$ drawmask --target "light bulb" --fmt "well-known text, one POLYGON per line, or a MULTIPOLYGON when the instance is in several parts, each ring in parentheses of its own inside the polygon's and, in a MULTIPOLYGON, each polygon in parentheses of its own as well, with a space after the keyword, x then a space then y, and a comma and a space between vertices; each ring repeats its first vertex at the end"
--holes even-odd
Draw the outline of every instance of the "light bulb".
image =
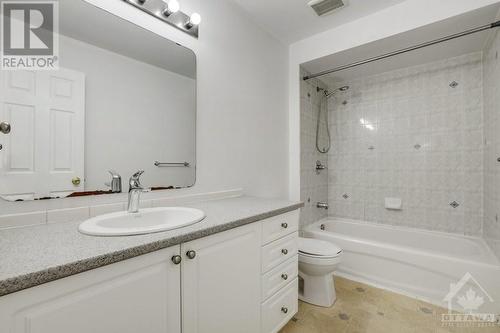
POLYGON ((190 17, 189 23, 192 25, 199 25, 201 21, 201 17, 200 14, 196 13, 193 13, 190 17))
POLYGON ((188 29, 190 29, 194 26, 200 24, 201 20, 201 16, 197 13, 193 13, 190 17, 190 18, 187 23, 186 21, 185 27, 188 29))
POLYGON ((178 12, 180 9, 180 5, 178 1, 176 0, 170 0, 166 5, 166 7, 164 11, 163 12, 164 15, 168 17, 169 16, 174 13, 178 12))
POLYGON ((171 13, 175 13, 179 11, 180 9, 180 5, 178 1, 176 0, 170 0, 168 4, 168 8, 171 13))

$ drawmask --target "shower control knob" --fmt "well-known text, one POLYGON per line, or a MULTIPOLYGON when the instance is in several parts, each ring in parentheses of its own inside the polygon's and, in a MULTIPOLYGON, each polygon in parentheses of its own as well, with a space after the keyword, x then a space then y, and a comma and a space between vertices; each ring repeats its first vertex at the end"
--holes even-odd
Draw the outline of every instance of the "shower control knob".
POLYGON ((500 162, 500 156, 497 160, 497 162, 500 162))
POLYGON ((281 310, 284 314, 287 314, 288 312, 288 308, 286 307, 282 307, 281 310))
POLYGON ((282 274, 281 277, 283 280, 287 280, 288 279, 288 275, 286 274, 282 274))
POLYGON ((282 228, 287 229, 288 227, 288 223, 282 223, 281 226, 282 228))
POLYGON ((196 256, 196 252, 192 250, 188 251, 187 250, 186 256, 190 259, 194 259, 196 256))
POLYGON ((180 264, 182 260, 181 256, 177 255, 175 255, 171 258, 172 262, 176 265, 179 265, 180 264))
POLYGON ((283 255, 287 255, 288 254, 288 250, 286 249, 282 249, 281 251, 283 255))

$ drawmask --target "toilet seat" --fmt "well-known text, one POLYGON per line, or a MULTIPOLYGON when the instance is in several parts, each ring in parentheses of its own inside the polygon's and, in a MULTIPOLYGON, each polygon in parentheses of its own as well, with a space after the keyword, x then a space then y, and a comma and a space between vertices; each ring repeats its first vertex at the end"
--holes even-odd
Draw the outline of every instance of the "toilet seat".
POLYGON ((321 259, 331 259, 336 258, 342 254, 342 250, 336 245, 330 242, 316 239, 299 237, 299 257, 321 259))

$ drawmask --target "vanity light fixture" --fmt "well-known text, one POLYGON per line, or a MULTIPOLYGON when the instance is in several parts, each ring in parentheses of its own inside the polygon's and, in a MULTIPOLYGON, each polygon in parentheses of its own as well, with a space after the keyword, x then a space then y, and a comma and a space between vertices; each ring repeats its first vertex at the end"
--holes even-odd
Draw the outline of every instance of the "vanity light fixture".
POLYGON ((123 0, 131 5, 182 31, 190 35, 195 38, 198 38, 199 34, 199 25, 201 21, 201 16, 197 13, 195 13, 188 15, 180 10, 180 5, 178 0, 171 0, 167 1, 161 0, 123 0))
POLYGON ((185 27, 188 29, 190 29, 194 27, 194 26, 198 26, 201 22, 201 18, 200 14, 196 13, 193 13, 190 17, 188 22, 186 23, 185 27))
POLYGON ((167 17, 179 11, 180 9, 180 5, 178 1, 176 0, 170 0, 167 4, 166 2, 166 6, 162 13, 163 13, 163 15, 167 17))

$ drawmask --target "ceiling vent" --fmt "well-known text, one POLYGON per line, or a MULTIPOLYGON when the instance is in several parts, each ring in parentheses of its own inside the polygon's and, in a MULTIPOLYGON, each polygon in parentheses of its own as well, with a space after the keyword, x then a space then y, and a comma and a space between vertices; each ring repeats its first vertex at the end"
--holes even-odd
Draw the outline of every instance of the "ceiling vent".
POLYGON ((322 16, 330 13, 336 10, 345 6, 345 1, 341 0, 313 0, 308 3, 308 4, 316 13, 318 16, 322 16))

